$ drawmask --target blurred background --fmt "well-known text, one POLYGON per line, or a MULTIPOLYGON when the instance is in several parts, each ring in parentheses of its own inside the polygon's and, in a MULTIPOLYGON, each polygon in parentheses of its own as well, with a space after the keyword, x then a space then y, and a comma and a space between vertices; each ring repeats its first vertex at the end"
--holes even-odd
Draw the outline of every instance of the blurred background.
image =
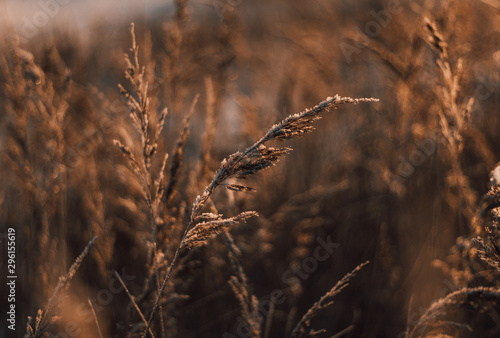
MULTIPOLYGON (((499 159, 500 39, 500 4, 495 1, 298 1, 294 0, 112 1, 57 0, 0 1, 1 38, 0 57, 0 229, 3 235, 10 226, 17 230, 17 337, 23 334, 28 318, 46 305, 58 280, 95 234, 99 240, 76 274, 63 303, 69 308, 51 330, 53 337, 69 322, 78 322, 79 336, 96 336, 96 323, 85 319, 87 299, 93 299, 104 336, 139 336, 142 323, 125 292, 110 292, 115 270, 128 277, 127 288, 147 315, 154 301, 151 290, 151 229, 139 179, 112 139, 118 139, 140 155, 140 140, 121 98, 118 83, 130 88, 124 73, 127 68, 123 55, 132 47, 130 23, 135 21, 135 32, 154 117, 166 106, 169 110, 157 152, 170 154, 166 175, 176 176, 175 191, 162 210, 156 242, 166 262, 171 259, 187 221, 193 201, 211 179, 225 157, 254 143, 275 123, 337 94, 341 96, 379 98, 380 102, 349 105, 325 114, 313 133, 285 144, 295 150, 277 165, 246 181, 256 192, 220 191, 212 197, 211 207, 228 217, 246 210, 256 210, 261 216, 231 229, 251 291, 262 301, 275 290, 284 290, 285 300, 263 315, 269 337, 288 336, 303 314, 344 275, 363 262, 370 261, 335 299, 334 304, 314 318, 312 328, 326 330, 325 337, 341 332, 343 337, 404 337, 432 302, 463 286, 496 285, 495 272, 478 273, 470 238, 477 235, 477 209, 488 188, 489 174, 499 159), (183 164, 177 172, 172 162, 185 117, 196 94, 200 94, 183 148, 183 164), (328 259, 307 265, 319 244, 328 241, 336 245, 328 259), (435 23, 436 32, 423 18, 435 23)), ((233 273, 224 240, 218 237, 203 247, 184 254, 162 302, 167 336, 200 337, 242 336, 237 327, 241 309, 227 281, 233 273)), ((0 320, 5 324, 6 292, 2 287, 0 320)), ((162 157, 153 160, 153 172, 160 172, 162 157)), ((12 335, 2 323, 0 336, 12 335)), ((0 239, 2 256, 6 251, 6 240, 0 239)), ((3 258, 0 262, 3 280, 6 269, 3 258)))

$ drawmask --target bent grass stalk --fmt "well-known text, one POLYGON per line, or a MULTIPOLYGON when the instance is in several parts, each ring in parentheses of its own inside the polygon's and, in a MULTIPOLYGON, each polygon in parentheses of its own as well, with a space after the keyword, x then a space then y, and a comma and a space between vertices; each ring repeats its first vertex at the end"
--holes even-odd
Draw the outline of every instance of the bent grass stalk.
MULTIPOLYGON (((291 148, 277 148, 267 147, 266 143, 270 141, 282 141, 303 136, 313 130, 313 122, 321 118, 320 114, 331 109, 337 109, 346 104, 356 104, 362 102, 377 102, 379 99, 369 98, 353 98, 336 96, 328 98, 312 108, 296 114, 289 116, 279 123, 273 126, 262 138, 242 152, 235 152, 221 162, 221 166, 210 183, 206 187, 201 195, 198 195, 194 202, 189 222, 181 239, 181 243, 176 250, 165 277, 157 295, 156 300, 148 321, 148 325, 144 329, 142 337, 146 336, 166 285, 181 251, 184 248, 189 248, 196 244, 203 244, 207 238, 214 235, 251 215, 246 213, 242 213, 234 218, 224 220, 219 215, 207 214, 201 215, 210 218, 206 222, 196 223, 204 206, 217 187, 221 185, 230 178, 242 179, 258 172, 277 163, 279 159, 291 151, 291 148), (200 233, 204 233, 203 240, 199 241, 200 233), (196 235, 194 229, 201 230, 196 235)), ((230 185, 225 188, 232 189, 230 185)))
POLYGON ((37 314, 35 326, 34 329, 31 325, 31 317, 28 317, 27 330, 25 337, 32 338, 41 337, 48 328, 57 318, 55 314, 55 309, 61 297, 61 293, 69 287, 69 284, 87 255, 97 239, 97 237, 93 237, 89 242, 82 252, 73 263, 65 277, 60 277, 52 296, 49 300, 45 311, 39 310, 37 314))

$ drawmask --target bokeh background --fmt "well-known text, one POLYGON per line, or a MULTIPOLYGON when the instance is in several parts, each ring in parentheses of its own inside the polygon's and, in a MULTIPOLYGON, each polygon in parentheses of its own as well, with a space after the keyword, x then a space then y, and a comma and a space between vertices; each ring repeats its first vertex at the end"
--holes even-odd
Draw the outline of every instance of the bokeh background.
MULTIPOLYGON (((169 110, 158 150, 172 154, 194 95, 201 94, 188 130, 177 188, 162 217, 157 243, 169 261, 195 198, 212 177, 222 159, 258 140, 274 123, 334 95, 378 98, 381 102, 348 106, 325 114, 313 133, 287 144, 295 150, 275 166, 245 182, 257 190, 251 193, 221 191, 212 197, 213 207, 228 217, 245 210, 257 210, 261 216, 231 229, 252 292, 261 300, 276 289, 285 290, 286 301, 275 306, 269 321, 269 337, 287 336, 306 311, 345 274, 364 261, 370 261, 324 311, 311 322, 314 329, 326 329, 325 337, 343 331, 344 337, 403 337, 433 301, 465 285, 496 285, 494 272, 477 276, 469 267, 472 225, 481 196, 488 192, 489 174, 500 157, 499 120, 500 78, 500 5, 495 1, 297 1, 293 0, 119 1, 4 1, 0 2, 1 37, 0 60, 0 230, 3 235, 9 226, 17 230, 17 337, 24 333, 27 319, 47 304, 57 282, 95 234, 98 242, 77 272, 64 303, 70 307, 53 329, 53 336, 69 321, 79 322, 80 336, 96 336, 96 325, 75 309, 90 298, 100 307, 97 314, 104 336, 138 336, 141 323, 125 292, 113 293, 110 301, 98 299, 99 292, 108 289, 115 270, 130 277, 126 284, 146 314, 152 306, 147 281, 152 247, 147 208, 141 194, 140 182, 112 139, 118 139, 135 151, 141 151, 117 85, 126 84, 124 55, 131 47, 130 23, 134 21, 140 62, 145 67, 153 111, 169 110), (460 151, 457 159, 450 152, 439 115, 452 107, 467 111, 466 126, 460 129, 460 151), (452 96, 439 65, 441 53, 429 43, 424 17, 434 21, 447 45, 447 60, 457 83, 452 96), (318 238, 338 244, 333 254, 313 268, 297 284, 282 276, 303 266, 318 245, 318 238), (457 178, 452 169, 457 162, 464 176, 457 178)), ((205 247, 186 253, 168 288, 164 306, 168 336, 197 337, 221 337, 225 332, 237 336, 239 305, 227 282, 232 273, 224 240, 216 237, 205 247)), ((0 336, 13 334, 5 328, 6 294, 2 287, 0 336)), ((6 240, 0 239, 1 255, 6 257, 6 240)), ((5 259, 0 259, 0 271, 5 277, 5 259)), ((456 121, 444 113, 453 128, 456 121)), ((152 165, 159 172, 161 159, 152 165)))

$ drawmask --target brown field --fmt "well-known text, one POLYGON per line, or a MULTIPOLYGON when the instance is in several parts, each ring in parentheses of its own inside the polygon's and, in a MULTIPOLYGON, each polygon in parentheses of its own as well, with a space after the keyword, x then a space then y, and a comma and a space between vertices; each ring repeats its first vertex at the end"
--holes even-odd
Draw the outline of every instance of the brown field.
POLYGON ((492 337, 500 336, 500 166, 500 109, 500 3, 494 0, 432 1, 223 0, 159 2, 127 11, 111 7, 78 23, 67 12, 78 13, 84 2, 34 0, 31 12, 0 23, 0 318, 0 337, 492 337))

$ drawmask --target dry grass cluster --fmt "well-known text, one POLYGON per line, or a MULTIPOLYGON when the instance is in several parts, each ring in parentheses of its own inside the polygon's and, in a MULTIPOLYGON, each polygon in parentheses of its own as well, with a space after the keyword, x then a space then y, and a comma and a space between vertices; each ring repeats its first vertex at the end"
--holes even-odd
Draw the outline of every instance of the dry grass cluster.
MULTIPOLYGON (((43 31, 43 37, 27 40, 17 36, 14 28, 6 28, 0 43, 0 231, 15 227, 17 252, 16 333, 0 324, 0 336, 51 337, 315 337, 497 337, 500 333, 500 166, 498 101, 500 96, 500 7, 492 1, 367 1, 354 4, 328 1, 216 1, 210 5, 178 0, 171 11, 110 27, 98 22, 92 25, 85 40, 75 32, 43 31)), ((6 263, 0 259, 0 272, 5 275, 6 263)), ((6 296, 2 295, 0 306, 7 308, 6 296)))

